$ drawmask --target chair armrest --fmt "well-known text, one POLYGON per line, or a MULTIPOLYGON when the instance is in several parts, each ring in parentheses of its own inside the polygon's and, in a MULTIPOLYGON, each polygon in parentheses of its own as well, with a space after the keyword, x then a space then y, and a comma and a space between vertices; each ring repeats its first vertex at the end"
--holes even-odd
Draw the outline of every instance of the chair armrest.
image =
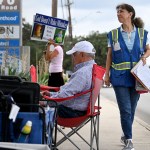
POLYGON ((103 108, 100 106, 94 106, 95 111, 96 110, 101 109, 103 108))
POLYGON ((58 87, 53 87, 42 85, 40 85, 40 90, 42 91, 51 90, 55 90, 56 92, 60 90, 60 88, 58 87))
POLYGON ((44 92, 43 94, 43 98, 48 101, 51 100, 53 100, 57 102, 60 102, 72 99, 80 96, 91 92, 93 90, 91 89, 86 91, 85 91, 81 93, 76 94, 73 96, 62 98, 54 98, 44 95, 44 92))

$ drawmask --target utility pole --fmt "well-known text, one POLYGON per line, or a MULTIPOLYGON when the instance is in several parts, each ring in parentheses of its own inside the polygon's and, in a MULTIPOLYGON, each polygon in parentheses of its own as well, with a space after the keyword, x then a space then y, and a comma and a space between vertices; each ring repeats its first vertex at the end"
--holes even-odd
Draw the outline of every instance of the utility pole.
POLYGON ((66 5, 68 8, 69 15, 68 19, 69 23, 69 36, 72 41, 72 21, 71 16, 70 5, 73 4, 69 2, 71 1, 67 0, 67 4, 66 5))
POLYGON ((57 0, 52 0, 52 17, 57 17, 57 0))

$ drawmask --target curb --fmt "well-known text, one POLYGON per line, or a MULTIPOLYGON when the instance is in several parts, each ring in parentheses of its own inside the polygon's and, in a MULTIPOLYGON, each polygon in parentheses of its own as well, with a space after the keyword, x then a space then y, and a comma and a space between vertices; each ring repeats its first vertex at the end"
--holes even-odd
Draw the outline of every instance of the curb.
POLYGON ((150 131, 150 125, 145 122, 139 118, 135 116, 135 121, 140 124, 140 125, 144 127, 149 131, 150 131))
MULTIPOLYGON (((142 120, 136 116, 135 115, 135 120, 137 123, 145 128, 149 131, 150 131, 150 125, 142 120)), ((116 107, 117 108, 118 107, 116 103, 112 101, 108 100, 109 102, 110 103, 116 107)))

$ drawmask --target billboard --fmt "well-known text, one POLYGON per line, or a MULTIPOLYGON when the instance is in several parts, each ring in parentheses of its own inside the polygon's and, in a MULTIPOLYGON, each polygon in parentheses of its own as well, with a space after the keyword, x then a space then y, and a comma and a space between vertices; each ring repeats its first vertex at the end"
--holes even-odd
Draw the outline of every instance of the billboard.
MULTIPOLYGON (((2 52, 1 54, 4 54, 4 51, 9 55, 11 56, 14 51, 14 48, 12 47, 15 47, 15 51, 16 53, 15 57, 12 57, 15 59, 20 57, 20 47, 22 44, 22 11, 21 7, 22 3, 22 0, 0 0, 0 52, 2 52)), ((0 60, 0 64, 3 63, 2 59, 2 55, 1 55, 0 60)))

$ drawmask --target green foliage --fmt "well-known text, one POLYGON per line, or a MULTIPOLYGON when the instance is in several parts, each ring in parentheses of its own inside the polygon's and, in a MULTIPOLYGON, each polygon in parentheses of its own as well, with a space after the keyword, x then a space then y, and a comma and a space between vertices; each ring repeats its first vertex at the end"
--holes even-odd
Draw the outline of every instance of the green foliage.
POLYGON ((42 85, 48 85, 48 80, 49 74, 42 74, 42 75, 38 77, 38 83, 42 85))
POLYGON ((28 71, 27 73, 23 72, 18 73, 17 70, 11 67, 9 67, 8 70, 8 75, 11 75, 18 76, 22 79, 27 80, 25 81, 30 81, 30 75, 28 71))
POLYGON ((25 81, 30 81, 31 80, 30 75, 30 73, 28 72, 26 73, 22 72, 18 74, 19 78, 20 76, 21 78, 27 80, 25 81))
POLYGON ((8 74, 11 75, 16 75, 17 71, 16 69, 9 67, 8 70, 8 74))
POLYGON ((30 44, 30 38, 32 26, 28 23, 23 23, 23 29, 22 27, 23 37, 23 45, 27 46, 28 44, 29 42, 30 44))

